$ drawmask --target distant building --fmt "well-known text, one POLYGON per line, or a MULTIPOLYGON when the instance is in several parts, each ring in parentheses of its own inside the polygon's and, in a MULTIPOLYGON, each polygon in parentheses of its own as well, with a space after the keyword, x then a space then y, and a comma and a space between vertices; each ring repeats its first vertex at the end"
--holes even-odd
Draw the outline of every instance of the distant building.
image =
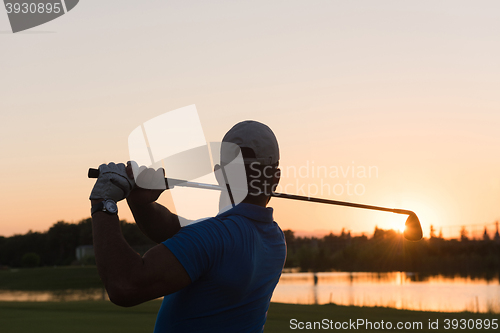
POLYGON ((76 249, 76 259, 80 261, 81 260, 84 258, 89 257, 94 257, 94 252, 93 245, 84 245, 82 246, 78 246, 76 249))
MULTIPOLYGON (((94 252, 93 245, 81 245, 83 246, 78 246, 76 249, 76 258, 79 262, 80 261, 84 258, 94 257, 95 256, 94 252)), ((146 245, 144 246, 136 246, 132 247, 135 252, 142 256, 150 249, 153 247, 150 245, 146 245)))

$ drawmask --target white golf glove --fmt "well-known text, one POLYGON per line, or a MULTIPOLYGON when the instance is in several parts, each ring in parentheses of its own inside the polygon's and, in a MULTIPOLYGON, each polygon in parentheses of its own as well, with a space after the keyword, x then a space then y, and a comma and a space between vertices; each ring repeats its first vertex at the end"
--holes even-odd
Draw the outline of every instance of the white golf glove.
POLYGON ((117 202, 127 197, 135 185, 134 180, 128 177, 126 170, 126 166, 122 163, 117 164, 113 163, 106 164, 99 165, 99 176, 90 195, 90 199, 110 199, 117 202))

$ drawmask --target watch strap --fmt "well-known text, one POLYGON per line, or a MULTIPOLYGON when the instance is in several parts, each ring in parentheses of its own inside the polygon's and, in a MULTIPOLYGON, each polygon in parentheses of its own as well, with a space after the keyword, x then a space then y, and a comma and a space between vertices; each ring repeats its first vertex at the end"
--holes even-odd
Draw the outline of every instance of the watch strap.
POLYGON ((95 213, 99 211, 103 211, 104 207, 104 201, 100 201, 100 202, 96 204, 91 207, 91 216, 95 213))
POLYGON ((117 203, 112 200, 108 199, 100 202, 96 204, 91 207, 91 215, 99 211, 107 212, 105 213, 113 215, 117 214, 117 208, 116 204, 117 203))

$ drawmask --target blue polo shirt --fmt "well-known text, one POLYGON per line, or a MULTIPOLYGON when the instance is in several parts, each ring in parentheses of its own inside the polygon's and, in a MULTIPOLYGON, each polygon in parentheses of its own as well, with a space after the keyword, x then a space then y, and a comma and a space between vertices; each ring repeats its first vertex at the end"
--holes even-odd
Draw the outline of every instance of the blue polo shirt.
POLYGON ((193 332, 231 332, 263 332, 271 297, 282 271, 286 256, 286 247, 283 233, 273 218, 273 210, 255 205, 240 203, 235 207, 215 217, 184 227, 174 236, 163 243, 175 255, 191 278, 192 283, 178 292, 165 296, 156 320, 155 333, 193 332))

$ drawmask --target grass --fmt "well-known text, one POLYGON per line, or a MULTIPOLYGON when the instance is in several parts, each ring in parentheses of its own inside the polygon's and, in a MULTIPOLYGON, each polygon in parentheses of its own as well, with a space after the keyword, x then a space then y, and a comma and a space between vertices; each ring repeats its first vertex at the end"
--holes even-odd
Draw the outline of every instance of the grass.
MULTIPOLYGON (((400 310, 388 308, 374 307, 337 306, 333 304, 321 305, 303 305, 272 303, 269 310, 268 319, 266 325, 266 332, 285 332, 302 331, 298 329, 292 330, 290 327, 290 320, 293 318, 303 322, 320 322, 324 319, 332 320, 334 322, 348 322, 350 319, 354 322, 359 319, 363 319, 372 323, 384 321, 384 323, 390 322, 394 325, 393 330, 371 329, 361 326, 357 329, 367 332, 415 331, 424 332, 448 332, 452 329, 444 329, 444 320, 447 319, 490 319, 497 318, 500 322, 500 315, 481 314, 471 313, 450 313, 400 310), (395 325, 399 322, 422 322, 422 329, 397 330, 395 325), (434 322, 438 319, 439 329, 429 329, 429 319, 434 322)), ((318 329, 314 331, 326 331, 318 329)))
POLYGON ((42 333, 65 332, 80 333, 121 332, 125 333, 132 332, 153 332, 156 315, 160 305, 160 301, 149 302, 133 308, 121 308, 106 301, 85 301, 81 302, 0 302, 0 332, 5 333, 24 333, 33 332, 42 333))
POLYGON ((13 269, 0 271, 0 289, 13 290, 38 291, 40 290, 49 291, 72 289, 102 288, 103 286, 95 266, 67 266, 63 267, 47 267, 27 269, 13 269))
MULTIPOLYGON (((122 308, 105 301, 88 301, 83 302, 0 302, 0 325, 2 333, 35 332, 39 333, 66 332, 78 333, 141 332, 152 332, 154 327, 157 312, 160 306, 160 301, 153 301, 131 308, 122 308)), ((272 303, 269 309, 265 332, 277 333, 298 331, 290 329, 290 319, 295 318, 300 321, 320 321, 326 318, 335 321, 345 321, 363 319, 375 322, 410 322, 423 322, 423 329, 418 332, 450 332, 444 329, 443 325, 446 318, 469 319, 499 319, 500 315, 464 313, 442 313, 407 311, 383 308, 352 307, 331 305, 299 305, 272 303), (440 326, 438 330, 429 330, 427 326, 430 318, 432 321, 439 320, 440 326)), ((384 330, 368 330, 362 328, 358 330, 367 332, 371 331, 384 332, 384 330)))

